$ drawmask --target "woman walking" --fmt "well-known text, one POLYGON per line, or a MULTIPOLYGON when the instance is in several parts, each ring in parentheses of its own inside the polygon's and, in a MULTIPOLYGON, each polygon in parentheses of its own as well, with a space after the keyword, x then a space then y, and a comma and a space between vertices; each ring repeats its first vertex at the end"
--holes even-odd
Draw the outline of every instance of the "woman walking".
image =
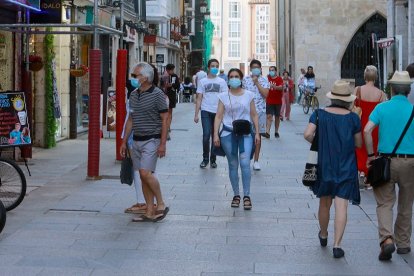
POLYGON ((293 102, 292 99, 294 99, 294 94, 293 90, 294 86, 293 80, 289 77, 289 72, 285 71, 284 70, 283 77, 283 91, 282 104, 280 116, 282 121, 285 116, 286 120, 290 120, 291 104, 293 102))
POLYGON ((258 117, 254 102, 254 94, 247 90, 241 88, 242 84, 243 74, 239 69, 233 68, 228 73, 228 77, 229 93, 219 93, 219 102, 214 124, 214 145, 217 147, 222 147, 227 157, 229 168, 229 176, 234 194, 230 207, 239 207, 241 199, 239 191, 239 182, 238 167, 240 163, 243 188, 243 204, 245 210, 249 210, 253 207, 250 197, 250 185, 251 177, 250 162, 253 152, 253 142, 256 146, 260 141, 260 135, 257 131, 253 138, 251 128, 251 122, 253 122, 255 129, 258 129, 258 117), (237 133, 240 128, 248 131, 243 133, 237 133), (223 121, 223 129, 219 132, 220 125, 223 121))
MULTIPOLYGON (((386 94, 375 86, 375 82, 377 77, 377 67, 370 65, 365 68, 364 74, 364 79, 366 83, 365 85, 356 87, 354 93, 357 97, 355 101, 355 106, 360 107, 362 112, 361 117, 361 126, 363 127, 368 123, 369 116, 376 106, 387 99, 386 94)), ((368 156, 365 145, 363 140, 363 146, 356 150, 359 175, 359 188, 365 188, 369 189, 372 187, 366 181, 366 177, 368 170, 366 165, 368 156)), ((378 136, 378 128, 375 128, 373 132, 373 138, 374 152, 377 152, 378 136)), ((363 139, 365 134, 362 133, 363 139)))
POLYGON ((338 258, 343 257, 345 253, 341 247, 341 242, 344 232, 347 220, 347 214, 348 200, 355 204, 360 204, 360 195, 358 185, 358 180, 357 163, 355 155, 355 147, 361 147, 362 141, 360 121, 358 115, 350 111, 352 104, 356 97, 352 94, 349 86, 349 82, 339 80, 335 82, 332 91, 327 94, 327 97, 331 99, 332 104, 324 109, 318 109, 312 115, 303 137, 309 142, 313 141, 316 129, 318 126, 318 175, 316 183, 312 188, 314 194, 320 199, 318 215, 320 230, 318 234, 321 246, 326 247, 328 238, 328 227, 330 215, 330 209, 333 200, 335 208, 333 257, 338 258))

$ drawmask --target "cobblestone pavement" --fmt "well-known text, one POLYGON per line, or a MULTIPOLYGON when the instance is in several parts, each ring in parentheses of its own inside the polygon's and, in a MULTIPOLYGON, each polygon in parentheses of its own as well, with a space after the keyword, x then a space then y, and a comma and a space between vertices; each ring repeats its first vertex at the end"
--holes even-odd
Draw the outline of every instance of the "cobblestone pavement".
POLYGON ((134 191, 132 187, 120 184, 118 179, 120 164, 114 161, 115 152, 113 139, 101 139, 101 174, 104 178, 99 181, 86 181, 87 137, 60 142, 56 148, 48 150, 36 149, 30 165, 33 176, 28 178, 29 192, 22 204, 16 209, 8 213, 7 225, 0 237, 0 275, 241 275, 414 275, 413 252, 403 257, 395 254, 391 262, 380 263, 377 258, 379 249, 377 239, 375 205, 372 191, 362 191, 362 205, 349 207, 348 223, 343 241, 343 247, 346 253, 345 258, 337 260, 332 257, 333 223, 329 228, 329 246, 321 249, 317 236, 318 230, 317 211, 318 201, 300 182, 309 146, 301 136, 310 115, 304 115, 299 106, 293 106, 292 121, 281 123, 280 139, 263 140, 261 161, 262 171, 253 173, 251 190, 253 205, 252 211, 230 208, 232 193, 228 177, 225 158, 218 158, 218 169, 200 169, 201 155, 201 126, 193 123, 193 103, 178 104, 174 114, 171 139, 167 147, 167 157, 159 161, 157 172, 170 213, 164 221, 157 223, 131 223, 132 215, 122 213, 124 209, 134 203, 134 191))

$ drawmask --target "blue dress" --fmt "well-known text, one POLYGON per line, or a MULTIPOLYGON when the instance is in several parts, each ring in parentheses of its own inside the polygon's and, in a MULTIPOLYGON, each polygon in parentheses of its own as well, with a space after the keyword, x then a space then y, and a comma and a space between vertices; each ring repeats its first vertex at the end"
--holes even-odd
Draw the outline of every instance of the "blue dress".
MULTIPOLYGON (((357 165, 355 149, 354 135, 361 131, 361 124, 358 115, 352 112, 344 115, 330 113, 322 109, 318 109, 318 115, 319 119, 318 124, 319 138, 318 147, 318 174, 316 183, 312 188, 314 194, 318 197, 328 196, 341 198, 349 200, 354 204, 360 204, 360 196, 357 165)), ((309 122, 317 125, 315 111, 311 116, 309 122)))

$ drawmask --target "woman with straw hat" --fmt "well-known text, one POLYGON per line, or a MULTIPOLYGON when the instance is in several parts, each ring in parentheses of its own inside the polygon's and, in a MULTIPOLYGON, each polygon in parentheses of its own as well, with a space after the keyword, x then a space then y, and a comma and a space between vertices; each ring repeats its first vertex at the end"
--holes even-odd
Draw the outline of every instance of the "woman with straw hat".
POLYGON ((316 110, 311 116, 307 127, 304 133, 304 137, 307 141, 312 142, 314 138, 317 126, 318 128, 318 172, 316 184, 312 188, 313 192, 320 200, 318 215, 320 230, 318 235, 321 246, 326 246, 328 238, 328 227, 330 215, 330 208, 333 201, 335 208, 333 257, 338 258, 343 257, 345 253, 341 247, 341 242, 344 232, 347 220, 347 214, 348 200, 355 204, 360 204, 360 197, 358 181, 357 161, 355 155, 355 148, 361 147, 362 141, 360 120, 357 114, 351 112, 351 108, 356 97, 351 93, 349 82, 339 80, 334 83, 331 92, 327 93, 327 97, 331 99, 331 105, 323 109, 316 110))

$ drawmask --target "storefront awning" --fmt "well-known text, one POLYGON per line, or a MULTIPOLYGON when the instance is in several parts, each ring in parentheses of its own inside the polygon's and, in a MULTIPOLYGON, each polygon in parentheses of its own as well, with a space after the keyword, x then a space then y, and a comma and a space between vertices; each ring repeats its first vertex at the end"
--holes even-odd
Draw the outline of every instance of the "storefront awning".
POLYGON ((15 24, 0 24, 0 30, 8 31, 16 33, 42 34, 93 34, 95 31, 100 34, 110 34, 123 35, 122 31, 116 29, 101 25, 85 24, 30 24, 19 23, 15 24), (52 30, 48 31, 44 30, 38 30, 41 28, 49 28, 47 27, 56 28, 68 28, 68 30, 52 30))

